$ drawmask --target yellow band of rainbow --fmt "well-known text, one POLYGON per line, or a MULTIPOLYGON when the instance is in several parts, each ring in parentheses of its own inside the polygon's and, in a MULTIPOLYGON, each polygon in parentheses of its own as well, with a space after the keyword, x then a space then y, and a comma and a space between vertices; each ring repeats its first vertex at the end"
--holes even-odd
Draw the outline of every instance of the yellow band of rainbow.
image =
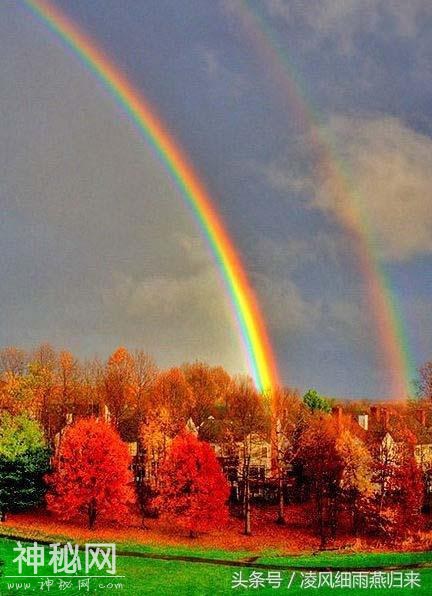
POLYGON ((155 150, 180 189, 185 200, 192 210, 201 230, 207 241, 223 278, 231 302, 248 363, 248 367, 256 385, 262 391, 271 391, 279 382, 276 362, 259 304, 249 282, 239 256, 215 208, 207 190, 190 163, 184 151, 167 130, 151 105, 97 45, 94 40, 89 38, 72 20, 50 2, 46 0, 24 0, 36 15, 50 27, 81 59, 84 63, 104 84, 127 112, 155 150))

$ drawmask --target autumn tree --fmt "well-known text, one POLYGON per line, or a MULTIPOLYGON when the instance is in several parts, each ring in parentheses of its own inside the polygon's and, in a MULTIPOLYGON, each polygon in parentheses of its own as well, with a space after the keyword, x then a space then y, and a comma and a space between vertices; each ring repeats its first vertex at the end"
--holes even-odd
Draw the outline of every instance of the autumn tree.
POLYGON ((58 405, 56 393, 57 386, 55 372, 54 368, 42 365, 39 361, 32 361, 29 365, 28 372, 23 379, 23 389, 31 399, 30 404, 31 412, 42 425, 50 443, 58 428, 58 416, 57 407, 58 405))
POLYGON ((42 368, 51 370, 55 368, 57 361, 57 354, 55 349, 50 343, 46 342, 37 346, 33 351, 31 355, 30 360, 35 363, 42 368))
POLYGON ((57 386, 59 406, 59 413, 63 419, 66 413, 76 413, 79 400, 79 396, 81 388, 81 383, 80 370, 78 362, 71 352, 63 351, 59 354, 56 373, 57 373, 57 386))
POLYGON ((81 384, 79 396, 79 401, 77 405, 77 413, 84 417, 96 416, 100 413, 105 395, 104 388, 104 367, 101 361, 97 358, 91 358, 83 361, 80 365, 80 371, 79 375, 81 380, 81 384))
MULTIPOLYGON (((187 382, 191 389, 194 397, 190 415, 196 425, 200 430, 200 436, 211 433, 211 425, 206 424, 209 419, 217 417, 218 411, 223 403, 231 381, 231 379, 227 372, 221 367, 213 367, 202 362, 186 363, 182 368, 187 382)), ((214 438, 205 436, 204 438, 214 438)))
POLYGON ((334 419, 329 415, 324 413, 316 414, 309 420, 308 426, 302 434, 299 456, 306 476, 310 484, 315 505, 315 518, 316 526, 321 543, 321 548, 325 547, 329 538, 334 536, 336 527, 338 499, 343 471, 343 463, 342 458, 336 446, 339 431, 334 419))
POLYGON ((160 511, 161 515, 175 521, 178 526, 188 531, 191 537, 195 537, 197 533, 221 526, 227 519, 228 511, 226 503, 229 492, 229 488, 215 455, 210 445, 197 439, 193 434, 185 432, 175 438, 172 443, 160 472, 160 484, 159 495, 154 502, 155 507, 160 511))
POLYGON ((184 429, 187 421, 191 414, 194 404, 194 396, 191 388, 187 382, 184 372, 179 368, 172 368, 159 374, 153 387, 149 405, 151 409, 157 410, 163 407, 167 412, 170 423, 169 435, 173 437, 184 429))
POLYGON ((145 473, 138 484, 137 489, 141 510, 145 513, 147 506, 147 500, 159 489, 159 471, 165 459, 168 447, 175 436, 184 430, 185 426, 193 405, 193 394, 182 370, 178 368, 174 368, 160 372, 149 387, 149 394, 146 399, 146 406, 143 421, 139 424, 138 440, 143 452, 143 462, 142 466, 145 473))
POLYGON ((250 467, 252 451, 255 442, 267 435, 268 427, 268 421, 262 395, 258 392, 249 378, 245 377, 238 377, 231 382, 226 398, 226 434, 229 441, 240 442, 241 467, 243 494, 242 493, 244 524, 244 534, 251 535, 251 509, 250 486, 250 467))
POLYGON ((278 483, 278 516, 276 522, 279 524, 285 524, 284 503, 284 497, 285 477, 287 472, 291 467, 293 462, 298 454, 299 448, 299 440, 302 429, 308 416, 307 410, 301 401, 296 390, 275 388, 270 398, 272 439, 272 446, 275 457, 273 462, 275 466, 278 483))
POLYGON ((371 454, 364 443, 353 433, 349 427, 341 428, 336 439, 336 454, 340 459, 342 467, 340 482, 340 496, 352 521, 352 526, 355 533, 358 532, 365 508, 367 509, 368 502, 373 496, 375 486, 373 483, 373 462, 371 454))
POLYGON ((31 412, 42 425, 50 444, 59 427, 58 404, 58 380, 56 377, 56 369, 58 361, 58 356, 54 348, 48 343, 43 343, 34 349, 30 355, 30 360, 27 369, 27 373, 23 379, 23 385, 27 393, 31 394, 31 412))
POLYGON ((417 382, 417 391, 419 396, 427 399, 432 401, 432 359, 422 365, 419 370, 419 378, 417 382))
POLYGON ((68 520, 83 516, 87 518, 89 529, 93 528, 98 517, 109 521, 121 521, 128 512, 128 506, 134 502, 134 492, 130 485, 133 478, 129 469, 131 460, 126 443, 122 442, 118 434, 110 424, 95 418, 80 419, 80 420, 67 428, 62 441, 55 471, 46 478, 50 488, 47 498, 48 508, 62 519, 68 520))
POLYGON ((394 416, 387 431, 379 442, 375 444, 373 451, 374 458, 373 475, 373 480, 376 486, 375 499, 371 501, 368 513, 370 530, 385 540, 401 539, 408 533, 416 531, 419 527, 420 513, 423 497, 422 476, 414 457, 414 452, 416 437, 405 425, 402 418, 394 416))
POLYGON ((149 491, 157 491, 159 484, 159 471, 165 459, 167 451, 173 437, 171 415, 164 406, 160 406, 147 415, 140 427, 139 438, 145 453, 145 476, 149 491))
POLYGON ((8 346, 0 350, 0 374, 5 373, 11 373, 18 376, 24 374, 25 368, 28 363, 28 354, 23 350, 14 346, 8 346))
POLYGON ((17 415, 26 412, 30 414, 32 413, 36 413, 34 407, 34 397, 32 391, 30 390, 26 381, 26 376, 20 375, 19 375, 10 371, 3 373, 2 378, 0 381, 0 412, 7 412, 13 415, 17 415))
POLYGON ((133 354, 133 385, 135 393, 136 413, 137 428, 139 428, 143 421, 149 404, 151 393, 154 387, 158 374, 158 369, 153 358, 148 354, 142 350, 136 350, 133 354))
POLYGON ((134 383, 135 382, 133 357, 126 348, 120 346, 109 358, 103 376, 103 389, 104 401, 109 409, 115 429, 119 429, 121 423, 132 415, 136 408, 136 395, 134 383))
POLYGON ((1 521, 5 521, 8 512, 24 510, 40 503, 46 489, 42 478, 49 468, 49 455, 42 429, 37 422, 24 415, 13 416, 5 412, 0 418, 0 511, 1 521))

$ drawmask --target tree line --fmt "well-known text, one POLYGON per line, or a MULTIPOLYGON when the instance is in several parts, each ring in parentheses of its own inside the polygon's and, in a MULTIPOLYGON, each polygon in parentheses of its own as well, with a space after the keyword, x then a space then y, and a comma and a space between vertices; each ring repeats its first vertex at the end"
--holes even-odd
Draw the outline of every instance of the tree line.
POLYGON ((342 409, 313 390, 301 397, 298 391, 286 388, 274 390, 271 395, 260 395, 249 378, 242 376, 231 377, 222 367, 213 367, 199 361, 161 371, 147 353, 119 348, 106 360, 80 361, 69 352, 56 350, 46 343, 29 352, 11 347, 0 350, 0 509, 3 520, 8 511, 19 511, 45 502, 48 509, 63 519, 85 519, 91 528, 98 520, 121 521, 134 509, 145 515, 167 516, 192 535, 221 524, 233 511, 242 517, 246 535, 252 532, 253 491, 257 481, 252 475, 253 450, 263 441, 271 446, 271 482, 277 506, 276 522, 283 525, 289 518, 289 505, 296 501, 311 506, 313 525, 323 547, 341 531, 393 540, 404 538, 419 531, 425 522, 421 512, 425 499, 427 468, 420 467, 414 456, 416 439, 407 422, 419 403, 402 405, 387 427, 397 439, 397 448, 365 434, 352 415, 366 405, 351 403, 342 409), (230 487, 222 456, 216 457, 215 444, 222 453, 232 453, 239 472, 240 505, 229 505, 230 487), (185 430, 189 421, 193 421, 193 432, 185 430), (127 446, 136 443, 134 454, 127 446))

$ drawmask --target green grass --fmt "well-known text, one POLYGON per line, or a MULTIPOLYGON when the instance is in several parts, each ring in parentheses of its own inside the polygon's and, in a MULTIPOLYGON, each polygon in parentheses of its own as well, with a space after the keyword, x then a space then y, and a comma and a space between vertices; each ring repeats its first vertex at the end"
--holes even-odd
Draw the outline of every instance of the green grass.
MULTIPOLYGON (((306 594, 310 593, 329 594, 403 594, 408 592, 420 596, 430 594, 432 590, 432 567, 414 570, 421 574, 421 587, 412 589, 350 589, 341 588, 300 589, 301 571, 296 571, 291 588, 287 591, 287 585, 294 571, 281 570, 282 580, 280 591, 268 586, 257 589, 232 589, 233 574, 242 571, 244 579, 248 579, 251 573, 255 571, 267 578, 267 570, 259 569, 232 567, 225 565, 179 561, 168 561, 143 558, 138 556, 119 556, 117 558, 117 574, 126 577, 111 579, 91 579, 91 594, 129 594, 136 596, 143 594, 157 594, 163 596, 178 595, 269 594, 306 594), (114 584, 110 589, 106 586, 110 583, 114 584), (122 584, 121 590, 115 584, 122 584)), ((292 557, 284 557, 269 553, 257 559, 257 563, 264 563, 279 566, 305 567, 306 569, 353 568, 401 567, 405 565, 420 564, 432 565, 432 553, 359 553, 351 554, 329 553, 303 555, 292 557)), ((230 552, 217 549, 207 550, 194 548, 152 547, 130 543, 117 543, 118 551, 132 551, 142 555, 147 554, 177 556, 206 556, 210 559, 240 560, 252 553, 230 552)), ((40 591, 39 579, 24 580, 1 577, 0 582, 0 594, 22 594, 34 592, 46 593, 46 590, 40 591), (26 590, 22 586, 17 590, 8 589, 8 584, 19 581, 21 584, 25 581, 30 583, 30 589, 26 590)), ((12 562, 16 554, 13 549, 16 545, 15 541, 5 538, 0 538, 0 559, 4 561, 2 571, 4 576, 17 574, 17 564, 12 562)), ((72 595, 90 593, 82 590, 78 591, 77 580, 73 579, 73 588, 61 591, 58 586, 52 586, 49 593, 57 596, 61 594, 72 595)), ((38 572, 41 579, 44 574, 52 575, 52 571, 46 566, 38 572)))

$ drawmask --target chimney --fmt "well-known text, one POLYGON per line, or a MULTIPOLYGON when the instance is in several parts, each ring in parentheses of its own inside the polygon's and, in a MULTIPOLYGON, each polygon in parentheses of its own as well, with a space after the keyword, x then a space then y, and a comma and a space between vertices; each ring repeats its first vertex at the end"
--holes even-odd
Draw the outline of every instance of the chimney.
POLYGON ((335 417, 338 423, 341 423, 342 419, 343 411, 341 406, 336 406, 332 408, 332 413, 334 417, 335 417))
POLYGON ((423 409, 419 409, 417 413, 419 422, 422 426, 426 426, 426 410, 422 408, 423 409))
POLYGON ((380 416, 379 415, 379 410, 378 406, 374 406, 376 405, 370 407, 370 412, 371 416, 374 420, 379 421, 380 416))
POLYGON ((110 423, 111 419, 111 415, 108 406, 105 404, 104 403, 103 410, 103 418, 104 422, 109 423, 110 423))
POLYGON ((188 418, 186 425, 186 429, 185 427, 186 432, 193 434, 194 436, 198 436, 198 429, 191 417, 188 418))
POLYGON ((361 414, 357 416, 357 421, 360 427, 364 429, 366 431, 368 431, 368 414, 361 414))
POLYGON ((388 428, 389 420, 389 412, 386 407, 385 409, 383 406, 381 413, 382 413, 382 420, 384 428, 386 429, 388 428))

